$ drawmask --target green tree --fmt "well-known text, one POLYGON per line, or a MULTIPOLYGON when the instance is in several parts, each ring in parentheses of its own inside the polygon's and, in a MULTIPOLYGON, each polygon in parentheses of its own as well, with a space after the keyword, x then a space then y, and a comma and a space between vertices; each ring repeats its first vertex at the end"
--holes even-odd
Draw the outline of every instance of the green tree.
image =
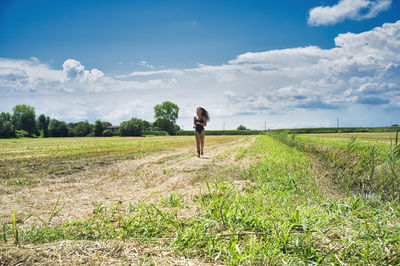
POLYGON ((94 136, 95 136, 99 137, 103 135, 103 132, 104 130, 102 122, 99 120, 98 119, 95 123, 94 128, 94 136))
POLYGON ((130 119, 132 120, 122 122, 119 129, 120 135, 121 136, 140 136, 142 135, 143 127, 143 122, 141 119, 135 118, 130 119))
POLYGON ((2 112, 0 115, 0 138, 8 138, 15 137, 15 130, 12 120, 11 114, 2 112))
POLYGON ((178 127, 175 124, 178 117, 179 109, 179 107, 175 104, 171 102, 167 101, 166 101, 161 104, 154 106, 154 115, 155 121, 153 124, 160 129, 166 131, 171 135, 175 135, 178 127))
POLYGON ((110 126, 112 126, 112 123, 105 121, 103 121, 101 122, 103 127, 103 132, 105 130, 110 126))
POLYGON ((247 128, 243 125, 239 125, 237 128, 237 130, 247 130, 247 128))
POLYGON ((152 126, 151 123, 145 120, 141 121, 143 122, 143 130, 146 131, 150 131, 152 126))
POLYGON ((50 122, 50 119, 47 115, 47 117, 43 114, 41 114, 38 119, 38 129, 43 132, 43 137, 47 137, 49 136, 48 131, 49 126, 50 122))
POLYGON ((88 121, 84 121, 86 122, 78 122, 74 124, 74 135, 78 137, 84 137, 89 135, 92 133, 93 127, 88 121))
POLYGON ((103 136, 106 137, 110 137, 115 135, 114 131, 110 130, 111 129, 107 129, 103 131, 103 136))
POLYGON ((177 118, 178 118, 179 107, 175 104, 171 102, 167 101, 165 101, 161 104, 157 104, 159 105, 154 106, 154 117, 156 120, 159 119, 166 120, 172 122, 173 124, 175 123, 177 118))
POLYGON ((67 124, 68 132, 68 136, 71 137, 75 137, 75 123, 71 122, 67 124))
POLYGON ((68 137, 68 129, 67 124, 63 121, 59 121, 55 119, 52 119, 49 126, 49 135, 52 137, 68 137))
POLYGON ((16 105, 13 109, 12 122, 16 130, 23 130, 27 132, 31 135, 33 135, 36 131, 36 127, 35 114, 34 107, 29 106, 24 104, 22 105, 16 105))

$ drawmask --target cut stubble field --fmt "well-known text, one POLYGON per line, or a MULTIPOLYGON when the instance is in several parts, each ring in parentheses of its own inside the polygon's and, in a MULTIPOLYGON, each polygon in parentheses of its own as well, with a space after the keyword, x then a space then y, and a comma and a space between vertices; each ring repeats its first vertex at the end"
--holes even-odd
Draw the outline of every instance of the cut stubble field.
POLYGON ((354 263, 376 264, 380 263, 395 264, 400 263, 400 210, 397 192, 391 188, 400 181, 396 179, 400 161, 390 144, 388 133, 370 133, 366 134, 328 134, 289 136, 270 135, 250 136, 207 136, 205 154, 202 159, 196 158, 194 137, 98 138, 34 139, 0 140, 0 218, 3 242, 0 246, 0 262, 7 264, 29 263, 57 263, 67 265, 81 263, 108 264, 221 264, 354 263), (373 149, 373 171, 369 157, 373 149))
MULTIPOLYGON (((149 200, 158 199, 162 196, 169 195, 172 191, 184 193, 195 194, 199 189, 199 182, 204 181, 203 176, 209 171, 226 166, 231 163, 228 159, 218 160, 220 156, 241 146, 247 146, 253 141, 255 137, 225 136, 209 136, 207 140, 206 153, 201 160, 196 157, 193 137, 106 138, 40 139, 25 139, 2 142, 5 147, 0 157, 4 175, 12 176, 17 171, 14 178, 2 178, 0 193, 0 219, 10 222, 13 208, 21 215, 20 219, 30 214, 46 217, 50 216, 52 209, 59 196, 64 207, 63 211, 53 219, 53 223, 70 220, 80 219, 92 213, 93 209, 100 204, 110 205, 119 201, 128 202, 137 202, 144 199, 149 200)), ((30 227, 41 223, 40 219, 33 217, 24 222, 24 226, 30 227)))

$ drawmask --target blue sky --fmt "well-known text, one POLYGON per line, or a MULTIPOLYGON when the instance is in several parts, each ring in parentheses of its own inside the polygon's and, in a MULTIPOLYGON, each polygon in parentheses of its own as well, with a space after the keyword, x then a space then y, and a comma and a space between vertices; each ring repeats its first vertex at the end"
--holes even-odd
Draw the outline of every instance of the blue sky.
POLYGON ((0 111, 10 112, 14 104, 25 103, 35 106, 37 113, 45 112, 55 118, 71 121, 103 119, 117 124, 134 116, 152 121, 152 106, 164 100, 176 102, 181 108, 179 123, 185 129, 191 129, 191 119, 197 106, 202 105, 209 109, 213 119, 208 128, 218 129, 225 122, 227 128, 234 128, 240 123, 252 128, 263 128, 265 119, 269 128, 315 126, 334 126, 338 116, 343 126, 375 126, 399 123, 400 111, 400 82, 398 78, 400 60, 396 55, 399 36, 400 0, 258 1, 71 1, 3 1, 0 5, 0 111))

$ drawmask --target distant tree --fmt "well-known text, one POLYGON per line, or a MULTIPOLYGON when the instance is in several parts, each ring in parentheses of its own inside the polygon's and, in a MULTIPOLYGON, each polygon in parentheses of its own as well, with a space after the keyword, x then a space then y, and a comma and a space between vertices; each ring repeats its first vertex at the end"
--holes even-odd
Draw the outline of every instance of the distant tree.
POLYGON ((171 121, 164 119, 157 119, 153 124, 155 128, 156 129, 161 131, 165 131, 169 133, 168 134, 172 135, 176 135, 177 130, 176 132, 174 125, 171 121))
POLYGON ((95 123, 94 128, 94 136, 100 137, 98 136, 103 136, 103 132, 104 130, 102 122, 99 120, 98 119, 95 123))
POLYGON ((84 121, 86 122, 78 122, 74 124, 74 135, 78 137, 84 137, 89 135, 92 133, 93 127, 88 121, 84 121))
POLYGON ((11 114, 2 112, 0 115, 0 138, 10 138, 15 137, 15 130, 12 120, 11 114))
POLYGON ((145 120, 142 120, 143 124, 143 130, 145 131, 149 131, 153 128, 152 127, 151 123, 145 120))
POLYGON ((155 120, 154 125, 160 129, 161 130, 167 131, 170 135, 175 135, 177 131, 176 128, 177 128, 175 124, 178 117, 179 109, 179 107, 175 104, 171 102, 167 101, 166 101, 161 104, 154 106, 154 116, 155 120))
POLYGON ((177 118, 178 118, 179 107, 175 104, 171 102, 167 101, 165 101, 161 104, 157 104, 159 105, 154 106, 154 113, 155 111, 154 117, 157 121, 157 119, 167 120, 173 123, 175 123, 177 118))
POLYGON ((49 133, 50 137, 68 137, 68 129, 67 124, 63 121, 59 121, 54 119, 52 120, 51 121, 49 127, 49 133))
POLYGON ((41 114, 38 119, 38 129, 43 132, 43 137, 47 137, 49 136, 48 131, 49 126, 50 122, 50 119, 47 115, 47 117, 43 114, 41 114))
POLYGON ((115 135, 114 131, 110 130, 111 129, 107 129, 103 131, 103 136, 106 137, 110 137, 115 135))
POLYGON ((103 121, 101 122, 103 127, 103 132, 105 130, 110 126, 112 126, 112 123, 105 121, 103 121))
POLYGON ((243 125, 239 125, 237 128, 237 130, 247 130, 247 128, 243 125))
POLYGON ((23 130, 27 132, 31 135, 33 135, 36 131, 36 127, 35 114, 34 107, 29 106, 24 104, 22 105, 16 105, 13 109, 12 122, 16 130, 23 130))
POLYGON ((71 137, 75 137, 75 123, 71 122, 67 124, 68 132, 68 136, 71 137))
POLYGON ((141 119, 135 118, 130 119, 132 120, 122 122, 119 129, 120 136, 140 136, 142 135, 143 127, 143 122, 141 119))

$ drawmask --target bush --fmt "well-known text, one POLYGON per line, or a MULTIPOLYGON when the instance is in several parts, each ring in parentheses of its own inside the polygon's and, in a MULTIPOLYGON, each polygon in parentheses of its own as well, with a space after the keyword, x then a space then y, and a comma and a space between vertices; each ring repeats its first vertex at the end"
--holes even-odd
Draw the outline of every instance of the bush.
POLYGON ((171 135, 176 135, 178 130, 180 129, 178 125, 174 124, 175 123, 166 119, 157 119, 153 124, 154 128, 159 129, 161 130, 159 131, 165 131, 169 133, 171 135))
POLYGON ((15 133, 16 133, 16 137, 19 138, 26 137, 30 137, 30 135, 27 131, 23 130, 16 130, 15 133))
POLYGON ((131 120, 122 122, 119 129, 120 133, 120 136, 142 136, 143 124, 142 120, 137 118, 132 118, 131 120))
POLYGON ((167 136, 169 135, 168 132, 164 131, 145 131, 144 130, 143 135, 150 136, 167 136))
POLYGON ((104 137, 110 137, 116 135, 113 133, 115 132, 109 129, 106 130, 104 130, 103 133, 102 133, 104 137))

